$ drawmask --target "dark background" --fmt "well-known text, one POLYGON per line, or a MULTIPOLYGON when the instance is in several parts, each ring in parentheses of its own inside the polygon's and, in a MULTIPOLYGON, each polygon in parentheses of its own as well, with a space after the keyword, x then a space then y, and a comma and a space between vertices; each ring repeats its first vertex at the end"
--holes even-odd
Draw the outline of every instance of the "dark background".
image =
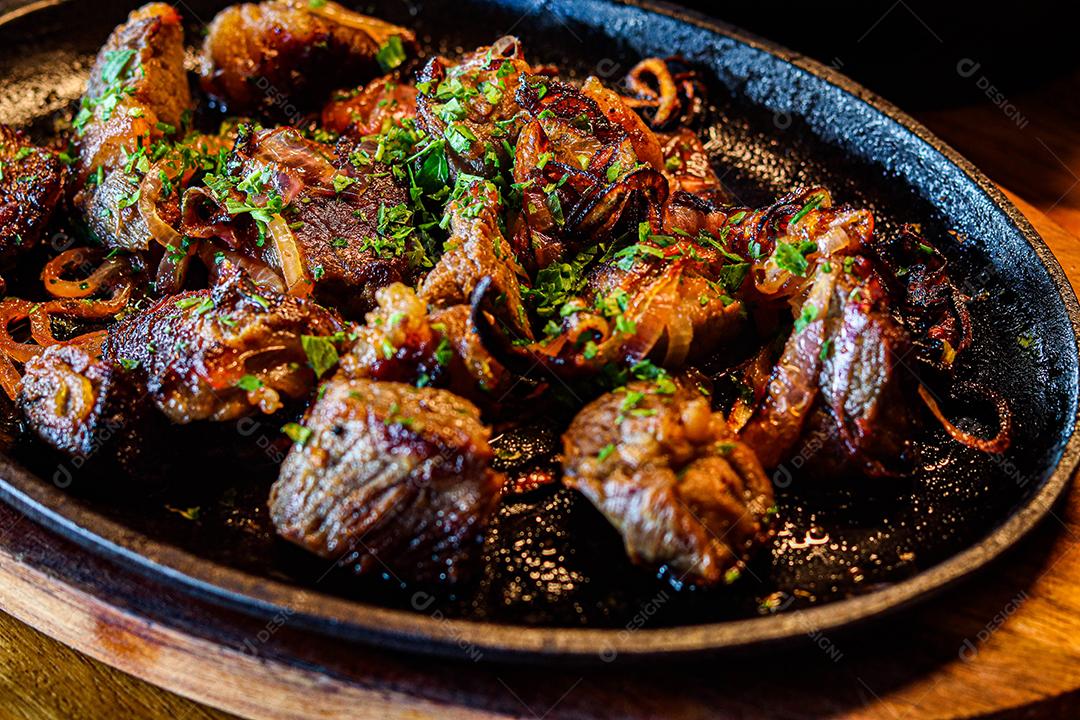
POLYGON ((919 110, 949 104, 986 100, 975 84, 956 72, 958 61, 969 58, 981 64, 980 72, 1007 94, 1017 94, 1080 68, 1080 11, 1076 2, 1022 2, 1010 4, 944 0, 871 0, 864 2, 775 3, 773 2, 688 2, 676 3, 737 26, 829 64, 839 61, 841 71, 909 110, 919 110))
POLYGON ((944 0, 870 0, 862 2, 824 0, 816 3, 698 2, 679 3, 832 66, 913 115, 1007 189, 1034 204, 1068 229, 1080 228, 1080 3, 1038 0, 1010 4, 944 0))

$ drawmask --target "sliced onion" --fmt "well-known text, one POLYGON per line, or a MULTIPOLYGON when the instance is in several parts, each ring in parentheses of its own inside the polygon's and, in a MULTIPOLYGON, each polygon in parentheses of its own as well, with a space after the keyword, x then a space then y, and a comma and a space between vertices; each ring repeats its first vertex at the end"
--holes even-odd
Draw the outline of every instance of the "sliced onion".
POLYGON ((12 360, 23 363, 42 352, 42 348, 36 345, 17 342, 10 334, 9 326, 13 323, 29 318, 35 305, 28 301, 16 298, 7 298, 0 302, 0 351, 12 360))
POLYGON ((309 296, 313 288, 313 284, 307 275, 297 243, 296 238, 287 221, 279 214, 275 214, 267 225, 269 234, 273 240, 288 294, 298 297, 305 298, 309 296))
POLYGON ((415 35, 407 29, 379 19, 357 13, 333 2, 323 3, 312 3, 305 0, 294 0, 294 6, 301 7, 311 13, 324 18, 341 26, 359 30, 365 33, 379 46, 385 45, 390 37, 397 36, 407 43, 415 42, 415 35))
POLYGON ((677 87, 666 62, 658 58, 649 58, 640 62, 631 69, 626 79, 628 88, 646 102, 627 100, 631 106, 655 106, 656 110, 652 122, 656 125, 664 125, 678 108, 679 100, 677 87), (642 78, 647 74, 655 78, 657 86, 656 91, 642 78))
POLYGON ((942 425, 951 437, 967 447, 991 454, 999 454, 1008 449, 1011 443, 1012 416, 1010 407, 1003 397, 992 389, 972 383, 962 383, 956 388, 983 394, 995 407, 997 413, 998 425, 997 433, 992 438, 982 438, 961 430, 945 417, 936 400, 925 385, 920 384, 918 391, 921 398, 934 416, 942 425))
POLYGON ((286 293, 286 287, 279 272, 264 262, 223 246, 208 242, 202 244, 199 250, 199 257, 209 270, 211 285, 217 285, 221 279, 219 270, 222 263, 218 259, 219 254, 224 262, 238 267, 252 283, 259 287, 281 293, 286 293))
POLYGON ((15 400, 18 394, 21 383, 21 376, 10 359, 6 355, 0 354, 0 386, 11 400, 15 400))
POLYGON ((89 248, 72 248, 61 253, 47 263, 43 269, 41 278, 47 291, 53 296, 65 298, 85 298, 99 291, 103 285, 115 276, 121 274, 127 267, 127 262, 120 258, 107 258, 91 273, 86 278, 79 280, 65 280, 60 277, 66 271, 93 261, 102 254, 100 250, 89 248))
POLYGON ((666 329, 667 346, 662 366, 674 368, 682 365, 689 353, 694 334, 693 325, 689 315, 682 312, 672 312, 669 317, 666 329))
POLYGON ((138 203, 138 208, 153 239, 168 252, 180 252, 182 247, 182 237, 179 232, 168 223, 162 219, 158 210, 158 204, 161 199, 163 188, 160 177, 163 170, 163 164, 159 163, 152 167, 143 178, 140 184, 138 203))

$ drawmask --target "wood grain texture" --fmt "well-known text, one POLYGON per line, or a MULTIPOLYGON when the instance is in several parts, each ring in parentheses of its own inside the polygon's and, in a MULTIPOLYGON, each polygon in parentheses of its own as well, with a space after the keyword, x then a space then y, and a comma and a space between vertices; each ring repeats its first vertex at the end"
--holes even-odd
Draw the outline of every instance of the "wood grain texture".
MULTIPOLYGON (((781 652, 665 666, 542 670, 421 658, 310 637, 289 625, 288 618, 258 620, 230 613, 164 589, 91 556, 0 507, 0 528, 11 528, 0 537, 0 608, 87 654, 91 660, 6 617, 0 621, 0 693, 5 691, 2 718, 133 717, 180 719, 227 717, 106 667, 100 661, 178 693, 251 718, 478 718, 511 717, 580 718, 625 717, 852 718, 1079 717, 1080 701, 1080 491, 1075 486, 1034 534, 974 579, 910 611, 870 626, 824 636, 808 626, 804 644, 781 652)), ((1080 287, 1080 241, 1021 200, 1014 198, 1035 224, 1080 287)))

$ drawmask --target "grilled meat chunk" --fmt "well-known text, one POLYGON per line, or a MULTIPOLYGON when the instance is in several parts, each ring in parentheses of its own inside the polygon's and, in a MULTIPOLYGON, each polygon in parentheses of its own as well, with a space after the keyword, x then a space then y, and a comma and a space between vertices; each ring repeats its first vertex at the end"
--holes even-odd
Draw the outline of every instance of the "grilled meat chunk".
POLYGON ((681 580, 709 585, 731 578, 755 547, 766 539, 766 514, 773 503, 771 485, 753 452, 731 435, 721 414, 712 412, 709 399, 686 377, 676 382, 637 381, 597 399, 581 410, 564 435, 564 482, 587 497, 621 533, 628 555, 634 562, 651 567, 669 565, 681 580))
POLYGON ((864 274, 868 263, 862 259, 849 273, 835 264, 829 271, 821 267, 801 308, 796 325, 766 386, 754 389, 760 402, 746 426, 739 431, 743 441, 755 450, 765 467, 776 467, 795 454, 801 456, 803 470, 823 477, 858 472, 872 476, 896 474, 908 456, 915 417, 904 397, 909 395, 908 378, 900 364, 911 345, 906 331, 892 317, 887 296, 876 276, 864 274))
POLYGON ((407 118, 415 118, 417 92, 415 86, 402 82, 393 75, 386 75, 350 92, 337 93, 322 109, 321 121, 324 128, 331 131, 360 138, 382 132, 386 123, 398 123, 407 118))
POLYGON ((446 388, 485 408, 505 397, 514 379, 483 346, 470 318, 470 308, 460 305, 429 313, 426 305, 411 288, 397 282, 376 292, 380 307, 367 315, 366 325, 354 329, 356 340, 341 360, 342 372, 348 377, 400 382, 446 388))
POLYGON ((103 348, 104 361, 134 368, 143 380, 154 405, 174 423, 187 423, 198 420, 230 420, 259 409, 268 413, 276 411, 285 399, 297 400, 307 396, 317 381, 304 347, 304 336, 329 337, 341 329, 333 315, 307 300, 256 290, 237 274, 213 289, 193 291, 165 298, 146 310, 132 314, 111 328, 103 348))
POLYGON ((230 248, 282 273, 284 288, 292 295, 313 297, 320 303, 337 308, 348 317, 359 317, 375 306, 374 291, 392 282, 413 280, 411 257, 418 249, 406 192, 391 175, 387 166, 369 159, 375 147, 344 140, 334 149, 304 138, 294 128, 284 127, 241 135, 230 158, 230 177, 218 179, 211 189, 195 188, 187 193, 183 230, 193 237, 220 239, 230 248))
POLYGON ((667 182, 653 164, 661 162, 659 146, 651 132, 615 95, 593 80, 581 88, 539 75, 522 76, 515 97, 530 119, 519 136, 515 153, 514 179, 522 189, 522 222, 513 229, 513 242, 521 260, 529 268, 543 268, 563 256, 586 249, 646 220, 655 228, 660 228, 660 212, 667 195, 667 182))
MULTIPOLYGON (((124 368, 98 359, 86 348, 70 345, 53 345, 27 362, 17 402, 28 424, 44 442, 69 455, 86 462, 108 444, 133 435, 143 423, 140 408, 143 390, 138 378, 124 368)), ((125 459, 138 452, 140 444, 133 441, 125 454, 125 459)))
POLYGON ((305 0, 270 0, 266 2, 230 5, 215 16, 208 29, 202 52, 200 74, 203 89, 234 114, 261 112, 273 117, 291 120, 304 109, 324 98, 344 81, 361 82, 399 65, 415 44, 414 34, 407 29, 351 11, 332 1, 316 3, 305 0))
POLYGON ((76 179, 79 190, 74 197, 75 204, 82 212, 91 230, 108 245, 131 250, 144 250, 149 246, 151 231, 138 204, 141 174, 134 171, 138 152, 165 137, 167 129, 180 127, 183 114, 193 105, 184 66, 183 30, 180 16, 172 6, 162 3, 152 3, 132 12, 126 23, 116 28, 97 56, 75 125, 77 134, 78 156, 76 179))
POLYGON ((488 47, 482 47, 466 55, 456 65, 440 57, 432 58, 418 75, 417 116, 421 128, 430 136, 447 139, 447 158, 453 171, 488 177, 508 168, 510 159, 507 149, 515 143, 524 121, 524 116, 513 95, 522 74, 534 72, 525 60, 519 41, 511 36, 504 36, 488 47))
POLYGON ((446 391, 397 383, 339 379, 332 379, 305 419, 306 439, 292 448, 271 491, 270 508, 275 528, 282 537, 318 555, 351 564, 358 573, 385 571, 406 582, 457 582, 469 572, 468 561, 495 510, 505 478, 488 467, 494 455, 488 443, 489 431, 480 423, 476 407, 446 391))
POLYGON ((499 225, 499 214, 502 208, 499 192, 491 182, 477 180, 448 205, 446 212, 450 222, 451 237, 445 244, 444 254, 422 282, 420 296, 434 307, 443 308, 469 304, 473 293, 484 279, 488 278, 496 300, 492 310, 502 322, 520 336, 533 338, 521 297, 521 279, 524 275, 511 246, 504 238, 499 225))
POLYGON ((673 132, 658 137, 671 196, 681 191, 716 205, 728 202, 730 199, 711 165, 706 149, 699 138, 687 128, 681 128, 673 132))
POLYGON ((0 234, 0 262, 7 262, 36 245, 41 238, 63 196, 66 174, 66 168, 54 152, 34 146, 22 132, 4 125, 0 125, 0 234))

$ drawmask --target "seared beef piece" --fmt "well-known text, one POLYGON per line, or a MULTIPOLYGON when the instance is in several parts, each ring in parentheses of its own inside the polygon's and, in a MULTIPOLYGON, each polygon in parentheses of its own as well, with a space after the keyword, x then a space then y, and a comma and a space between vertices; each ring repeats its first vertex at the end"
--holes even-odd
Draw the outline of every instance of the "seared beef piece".
POLYGON ((62 200, 67 169, 54 152, 34 146, 22 132, 0 124, 0 214, 0 262, 10 261, 39 242, 57 206, 62 200))
POLYGON ((402 53, 415 47, 415 37, 411 31, 349 10, 334 2, 313 3, 306 0, 272 0, 257 4, 247 3, 232 5, 219 12, 210 24, 202 52, 200 74, 203 89, 234 114, 261 112, 273 117, 290 120, 344 82, 360 82, 376 76, 380 72, 379 50, 385 47, 382 64, 397 65, 403 58, 402 53))
POLYGON ((581 294, 556 305, 539 293, 536 313, 547 321, 544 338, 530 345, 512 344, 490 332, 487 340, 502 360, 523 374, 542 366, 545 371, 567 379, 594 375, 612 364, 625 367, 649 358, 670 370, 709 357, 746 327, 747 312, 736 294, 747 273, 747 263, 736 262, 717 247, 690 238, 641 235, 639 241, 586 271, 581 294))
POLYGON ((415 117, 417 93, 415 86, 405 83, 391 74, 377 79, 354 91, 337 93, 322 110, 321 121, 324 128, 331 131, 356 137, 363 137, 381 132, 385 123, 399 123, 403 119, 415 117))
POLYGON ((334 378, 304 420, 306 438, 292 448, 270 493, 270 512, 279 535, 316 554, 351 565, 357 573, 386 573, 405 582, 457 582, 470 572, 468 561, 498 504, 504 476, 488 467, 494 455, 488 443, 489 431, 480 422, 477 407, 445 390, 413 387, 402 383, 334 378))
POLYGON ((229 247, 283 273, 285 286, 292 295, 312 295, 319 303, 336 308, 348 317, 357 318, 375 306, 374 293, 379 288, 397 281, 411 282, 413 275, 410 258, 417 250, 407 192, 392 177, 387 166, 371 159, 376 148, 368 144, 344 140, 334 148, 305 139, 292 127, 242 134, 229 161, 232 186, 221 195, 198 187, 187 194, 183 230, 194 237, 221 239, 229 247), (230 212, 230 202, 235 206, 255 205, 275 218, 264 235, 250 214, 230 212))
POLYGON ((873 476, 896 474, 908 458, 915 417, 907 401, 909 378, 901 363, 910 348, 907 332, 892 317, 886 293, 875 275, 861 275, 858 264, 851 273, 834 264, 831 270, 819 269, 794 329, 765 387, 757 388, 758 407, 739 437, 756 451, 764 466, 774 468, 795 456, 799 458, 797 466, 818 477, 857 473, 873 476))
POLYGON ((491 178, 509 167, 510 158, 506 148, 514 145, 524 121, 524 115, 515 100, 515 89, 522 74, 534 72, 525 60, 519 41, 511 36, 504 36, 488 47, 482 47, 466 55, 456 65, 441 57, 432 58, 418 75, 417 116, 420 127, 430 136, 447 139, 447 158, 453 170, 491 178))
POLYGON ((671 196, 683 191, 715 205, 730 203, 731 199, 722 186, 718 177, 712 167, 706 149, 696 134, 687 128, 679 128, 675 132, 658 136, 671 196))
POLYGON ((732 579, 753 548, 766 539, 766 515, 773 503, 771 485, 753 452, 731 435, 721 414, 712 412, 709 400, 689 378, 680 379, 676 384, 638 380, 583 407, 564 435, 564 482, 587 497, 622 535, 627 552, 632 561, 650 567, 669 565, 681 580, 708 585, 732 579))
POLYGON ((731 259, 748 263, 749 280, 741 286, 739 297, 779 305, 805 294, 819 265, 844 262, 844 257, 864 252, 873 235, 874 219, 870 212, 843 205, 834 206, 830 193, 821 187, 804 187, 792 191, 768 206, 759 209, 719 206, 688 193, 676 192, 665 206, 664 228, 667 233, 704 238, 707 243, 723 250, 731 259))
POLYGON ((356 340, 341 360, 342 373, 349 378, 365 378, 447 388, 486 409, 503 400, 513 383, 513 378, 484 348, 470 318, 470 308, 460 305, 429 313, 426 305, 411 288, 396 283, 377 291, 378 309, 367 314, 366 325, 353 330, 356 340))
POLYGON ((162 3, 152 3, 132 12, 126 23, 115 29, 96 59, 76 124, 78 155, 76 179, 79 189, 74 198, 89 226, 106 244, 131 250, 145 250, 149 245, 151 233, 136 201, 142 175, 134 169, 133 155, 141 148, 148 147, 165 136, 165 129, 180 127, 183 113, 192 103, 184 66, 183 31, 179 14, 172 6, 162 3))
POLYGON ((490 278, 494 306, 489 308, 518 337, 533 338, 521 297, 521 280, 524 275, 511 246, 503 236, 499 226, 499 214, 502 209, 499 192, 489 181, 476 181, 465 190, 445 209, 450 221, 451 236, 444 245, 444 253, 422 283, 420 296, 437 309, 469 304, 473 293, 484 278, 490 278))
POLYGON ((193 291, 166 298, 147 309, 128 316, 110 329, 102 351, 105 361, 136 369, 135 376, 144 379, 152 402, 174 423, 186 423, 198 420, 229 420, 251 413, 256 407, 267 413, 276 411, 285 399, 304 399, 313 388, 316 380, 303 345, 303 336, 333 336, 341 327, 332 314, 312 302, 268 292, 258 292, 237 274, 213 289, 193 291))
POLYGON ((661 162, 657 141, 634 113, 622 105, 618 96, 593 82, 581 88, 542 76, 522 76, 515 97, 531 119, 521 132, 515 150, 514 179, 522 189, 523 222, 514 228, 512 237, 520 259, 530 268, 543 268, 563 256, 595 245, 625 229, 636 228, 639 221, 648 220, 654 228, 659 228, 662 207, 667 194, 667 182, 651 162, 661 162))
MULTIPOLYGON (((72 345, 52 345, 27 362, 18 398, 18 405, 28 424, 46 443, 82 462, 87 461, 102 451, 104 447, 134 436, 143 421, 140 408, 145 389, 136 373, 93 357, 87 349, 72 345)), ((140 443, 132 442, 126 455, 138 449, 140 443)))

